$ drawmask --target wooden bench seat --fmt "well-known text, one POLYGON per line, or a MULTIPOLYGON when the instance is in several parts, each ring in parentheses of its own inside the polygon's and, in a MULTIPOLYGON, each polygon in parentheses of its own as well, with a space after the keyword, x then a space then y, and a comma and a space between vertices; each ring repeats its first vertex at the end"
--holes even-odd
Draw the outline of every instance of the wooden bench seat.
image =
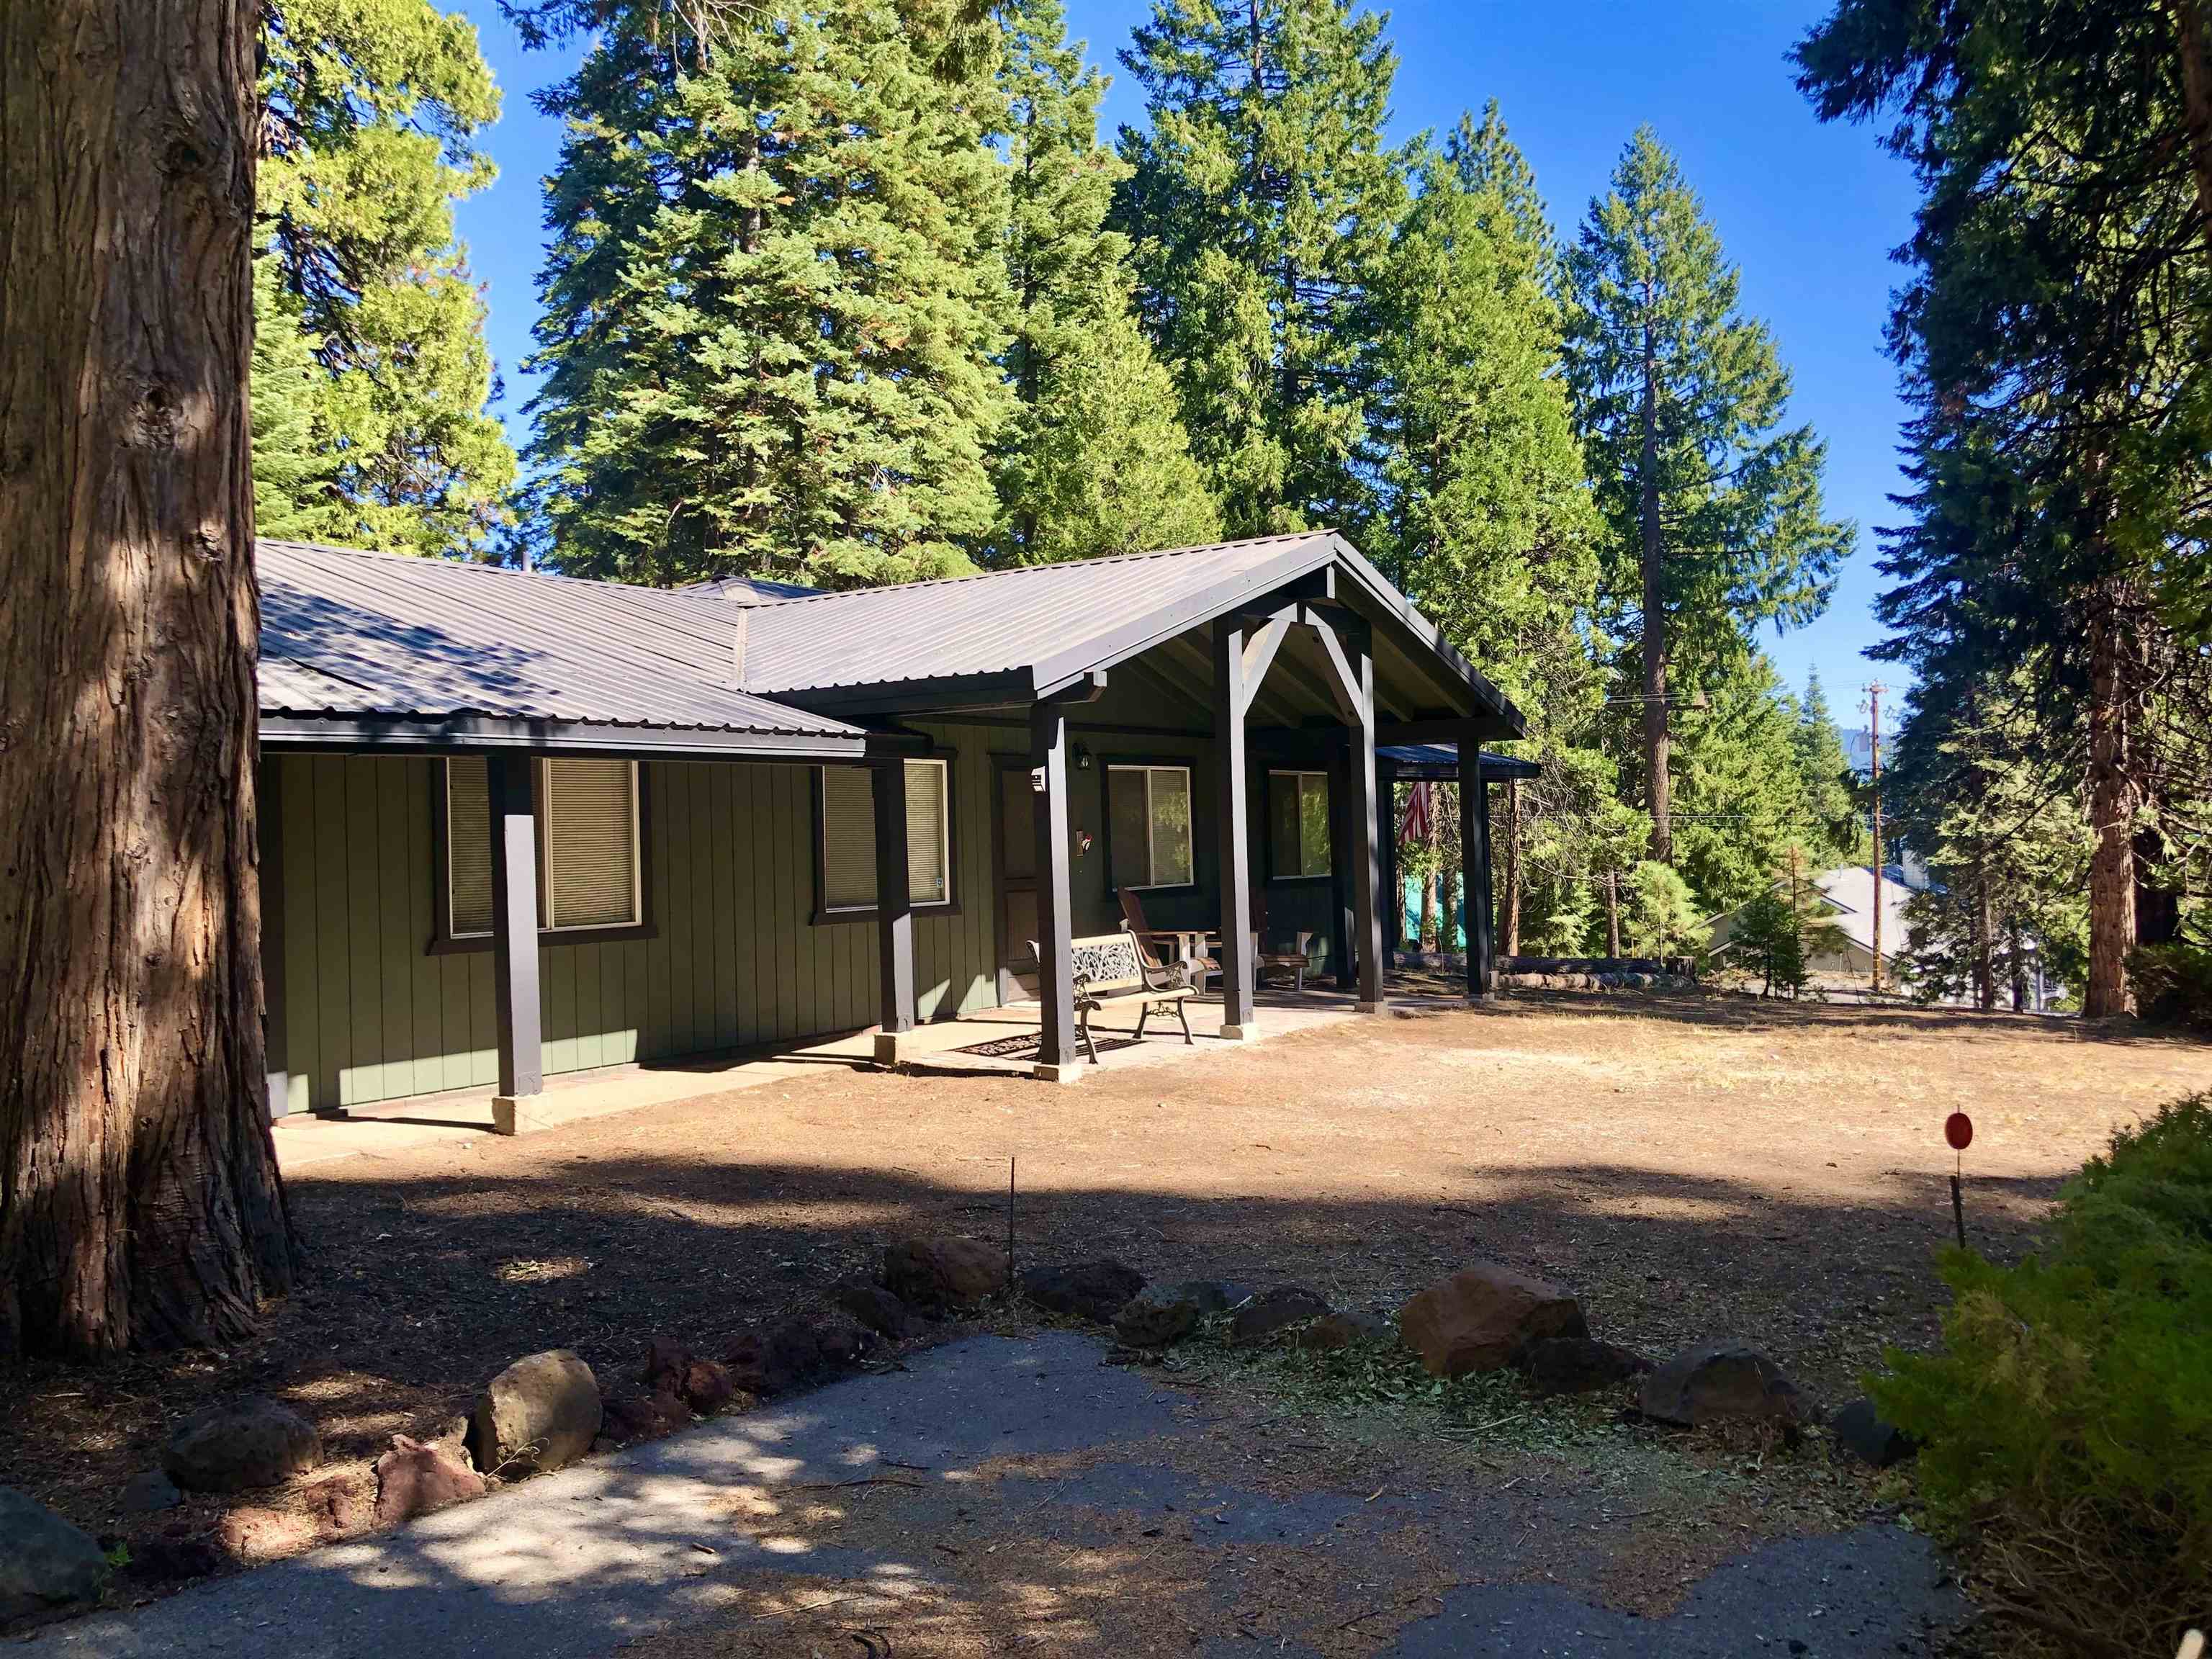
MULTIPOLYGON (((1150 1015, 1172 1009, 1176 1015, 1187 1045, 1194 1043, 1183 1003, 1197 994, 1189 964, 1180 963, 1164 967, 1151 963, 1126 924, 1115 933, 1077 937, 1071 941, 1071 983, 1081 1040, 1092 1065, 1099 1059, 1091 1030, 1091 1012, 1110 1003, 1135 1000, 1140 1005, 1134 1036, 1141 1040, 1150 1015)), ((1031 951, 1042 958, 1036 941, 1030 941, 1031 951)))

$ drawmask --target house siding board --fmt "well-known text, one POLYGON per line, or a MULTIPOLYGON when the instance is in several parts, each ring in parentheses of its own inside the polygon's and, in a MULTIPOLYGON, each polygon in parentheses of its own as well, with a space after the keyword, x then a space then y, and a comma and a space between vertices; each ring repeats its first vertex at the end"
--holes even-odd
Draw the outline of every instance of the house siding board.
MULTIPOLYGON (((867 1025, 877 1018, 877 933, 870 922, 814 923, 811 769, 785 764, 645 762, 652 939, 541 945, 543 1061, 549 1075, 793 1039, 867 1025)), ((289 1069, 295 1110, 325 1109, 494 1084, 497 1068, 489 951, 428 952, 436 928, 434 814, 443 776, 434 758, 295 755, 283 757, 284 861, 289 1069)), ((938 734, 955 755, 957 915, 931 914, 917 928, 917 971, 924 1018, 971 1012, 996 1001, 988 754, 1018 749, 1015 733, 963 726, 938 734)))

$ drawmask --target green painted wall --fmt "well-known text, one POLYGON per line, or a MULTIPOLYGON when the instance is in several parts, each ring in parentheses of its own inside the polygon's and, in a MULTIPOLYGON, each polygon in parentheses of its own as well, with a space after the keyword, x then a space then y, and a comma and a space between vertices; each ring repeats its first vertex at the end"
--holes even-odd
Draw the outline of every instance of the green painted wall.
MULTIPOLYGON (((646 763, 648 909, 658 937, 624 943, 546 944, 540 951, 544 1067, 548 1074, 705 1053, 870 1025, 878 1017, 876 932, 869 921, 813 925, 812 771, 795 765, 646 763)), ((433 759, 313 755, 283 757, 276 825, 283 848, 286 1041, 293 1111, 346 1106, 495 1083, 490 952, 429 955, 434 897, 433 805, 440 764, 433 759)), ((955 914, 919 913, 915 930, 919 1011, 925 1019, 972 1011, 996 1001, 989 751, 1019 751, 1024 735, 1008 728, 932 728, 953 754, 955 914)))

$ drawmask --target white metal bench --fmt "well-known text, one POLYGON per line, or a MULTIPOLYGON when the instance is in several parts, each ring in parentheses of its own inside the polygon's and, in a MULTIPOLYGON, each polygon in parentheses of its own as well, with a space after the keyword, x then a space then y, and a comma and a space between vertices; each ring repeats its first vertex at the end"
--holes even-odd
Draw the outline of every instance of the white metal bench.
MULTIPOLYGON (((1134 1036, 1141 1040, 1150 1015, 1172 1009, 1178 1019, 1187 1045, 1194 1043, 1183 1004, 1197 993, 1191 981, 1191 964, 1178 963, 1164 968, 1151 965, 1126 923, 1121 931, 1111 934, 1077 937, 1071 941, 1071 984, 1081 1039, 1091 1063, 1099 1061, 1090 1024, 1091 1012, 1114 1002, 1137 1000, 1140 1005, 1134 1036)), ((1042 962, 1042 948, 1032 939, 1030 946, 1042 962)))

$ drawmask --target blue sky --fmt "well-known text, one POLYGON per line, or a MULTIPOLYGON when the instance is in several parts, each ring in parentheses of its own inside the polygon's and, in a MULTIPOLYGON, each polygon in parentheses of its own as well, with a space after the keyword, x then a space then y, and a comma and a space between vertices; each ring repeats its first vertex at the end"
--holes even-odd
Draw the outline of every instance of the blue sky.
MULTIPOLYGON (((1794 686, 1817 667, 1840 723, 1855 726, 1865 682, 1902 676, 1857 654, 1880 635, 1869 606, 1881 581, 1871 563, 1874 526, 1892 520, 1901 409, 1881 338, 1898 271, 1887 255, 1908 234, 1915 195, 1906 170, 1881 153, 1868 129, 1820 126, 1792 85, 1784 53, 1827 8, 1814 0, 1410 0, 1393 10, 1390 31, 1400 54, 1393 135, 1443 128, 1494 95, 1563 228, 1578 221, 1635 126, 1648 121, 1681 159, 1742 275, 1745 307, 1772 327, 1797 384, 1792 410, 1828 440, 1830 509, 1858 521, 1861 542, 1826 617, 1766 644, 1794 686)), ((504 118, 484 138, 501 179, 460 209, 460 229, 489 302, 489 339, 507 386, 501 410, 519 444, 529 384, 517 368, 529 349, 543 241, 539 182, 556 161, 560 131, 532 106, 528 94, 567 72, 569 56, 526 52, 490 0, 464 0, 507 96, 504 118)), ((1105 128, 1144 119, 1140 97, 1112 59, 1149 9, 1149 0, 1069 0, 1071 29, 1118 78, 1106 101, 1105 128)))

